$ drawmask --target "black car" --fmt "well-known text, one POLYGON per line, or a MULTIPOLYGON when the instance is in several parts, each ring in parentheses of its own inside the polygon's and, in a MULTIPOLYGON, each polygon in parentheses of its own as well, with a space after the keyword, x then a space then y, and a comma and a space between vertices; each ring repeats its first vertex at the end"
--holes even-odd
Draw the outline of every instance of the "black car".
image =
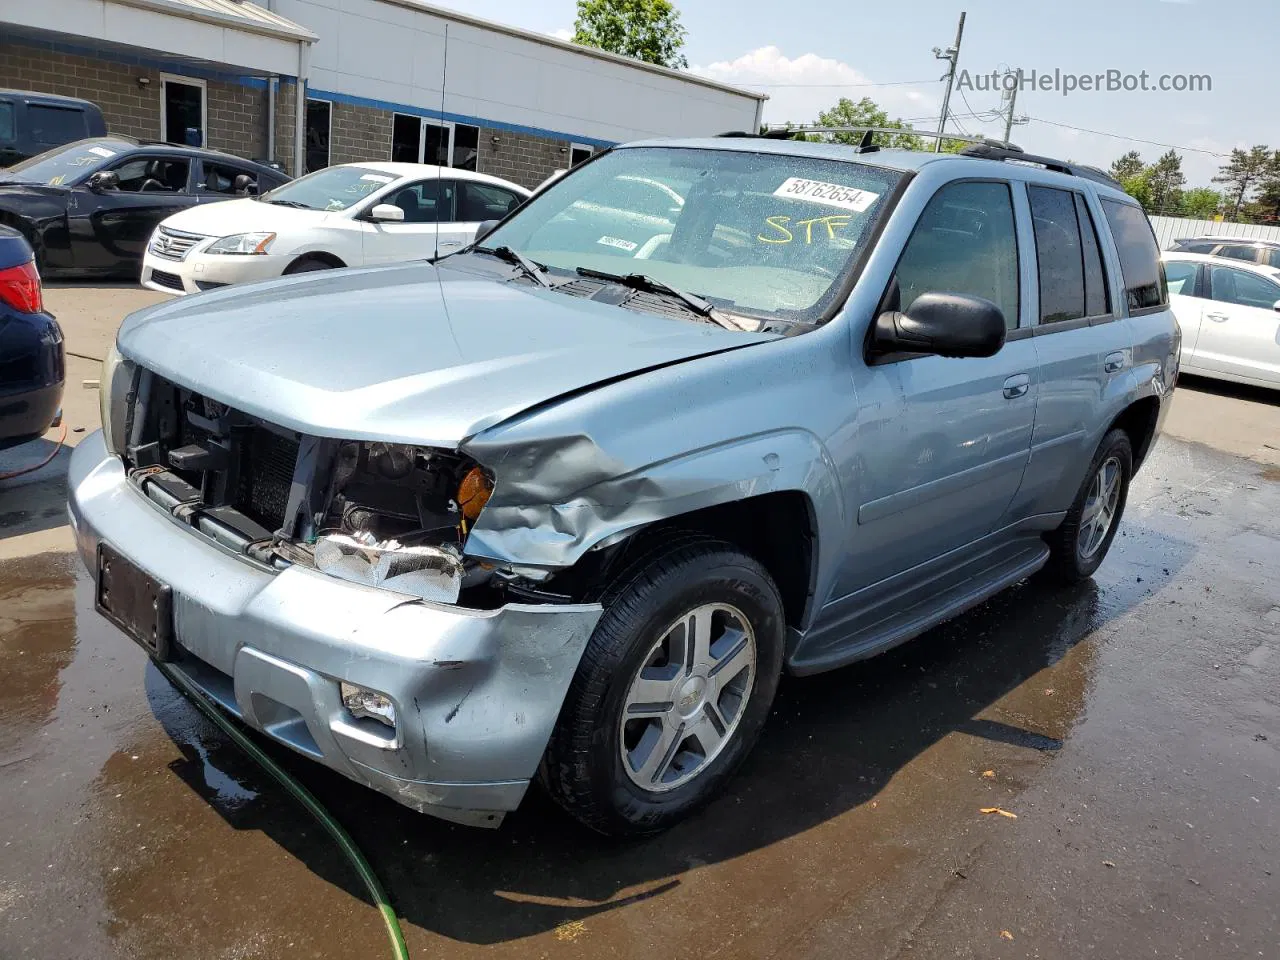
POLYGON ((0 89, 0 167, 12 165, 55 147, 86 138, 106 135, 107 129, 101 110, 96 104, 82 99, 37 92, 0 89))
POLYGON ((65 356, 62 332, 53 317, 44 311, 40 277, 34 265, 32 250, 21 234, 10 228, 0 227, 0 450, 40 437, 57 420, 62 400, 65 376, 65 356))
POLYGON ((169 144, 146 143, 115 135, 83 140, 51 150, 0 172, 0 224, 17 228, 31 243, 41 275, 47 278, 71 274, 102 276, 137 276, 144 249, 154 228, 164 219, 195 204, 220 201, 271 189, 291 179, 285 173, 270 166, 216 151, 169 144))

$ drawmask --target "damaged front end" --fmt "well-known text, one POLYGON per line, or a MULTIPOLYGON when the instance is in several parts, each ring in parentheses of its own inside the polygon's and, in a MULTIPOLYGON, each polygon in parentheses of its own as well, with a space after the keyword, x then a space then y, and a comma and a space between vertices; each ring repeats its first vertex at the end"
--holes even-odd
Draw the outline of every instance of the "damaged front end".
POLYGON ((493 490, 493 475, 468 458, 454 452, 400 444, 306 436, 250 416, 144 370, 138 373, 118 438, 112 438, 130 479, 148 499, 224 549, 274 569, 300 564, 343 580, 435 602, 493 608, 504 599, 492 586, 494 565, 466 559, 462 545, 493 490))

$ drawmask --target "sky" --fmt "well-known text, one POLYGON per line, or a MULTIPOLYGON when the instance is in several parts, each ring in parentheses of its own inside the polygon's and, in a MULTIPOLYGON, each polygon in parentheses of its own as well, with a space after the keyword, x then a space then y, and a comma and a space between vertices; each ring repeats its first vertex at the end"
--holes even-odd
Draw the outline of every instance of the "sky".
MULTIPOLYGON (((691 70, 723 82, 769 93, 766 122, 810 122, 841 97, 872 97, 893 116, 935 130, 941 107, 946 63, 935 59, 931 49, 952 45, 961 9, 968 12, 958 65, 961 79, 967 69, 972 87, 953 93, 951 109, 964 133, 1002 137, 1004 121, 989 119, 1002 106, 999 91, 981 90, 980 75, 1003 69, 1085 75, 1116 71, 1119 77, 1147 72, 1153 88, 1162 76, 1208 75, 1210 91, 1091 91, 1019 90, 1015 113, 1032 119, 1015 127, 1011 139, 1028 151, 1105 167, 1124 152, 1135 148, 1151 163, 1171 145, 1179 148, 1189 186, 1206 186, 1232 148, 1264 143, 1280 149, 1280 121, 1272 66, 1280 39, 1280 1, 1267 0, 1081 0, 1053 7, 1041 0, 903 0, 873 3, 837 0, 674 0, 688 33, 685 51, 691 70)), ((575 0, 428 0, 432 3, 526 29, 569 38, 577 10, 575 0)))

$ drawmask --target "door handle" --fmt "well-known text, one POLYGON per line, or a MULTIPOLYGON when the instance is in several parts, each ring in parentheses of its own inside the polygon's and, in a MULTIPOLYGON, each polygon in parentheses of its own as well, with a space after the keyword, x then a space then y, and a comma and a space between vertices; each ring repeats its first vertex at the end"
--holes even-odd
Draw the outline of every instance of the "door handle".
POLYGON ((1104 359, 1104 372, 1113 373, 1117 372, 1124 368, 1126 360, 1124 352, 1117 351, 1107 355, 1104 359))
POLYGON ((1229 319, 1228 315, 1220 313, 1208 313, 1206 315, 1209 320, 1220 323, 1225 322, 1229 319))
POLYGON ((1029 391, 1030 383, 1029 375, 1025 374, 1020 374, 1008 377, 1003 386, 1003 396, 1007 399, 1016 399, 1026 395, 1029 391))

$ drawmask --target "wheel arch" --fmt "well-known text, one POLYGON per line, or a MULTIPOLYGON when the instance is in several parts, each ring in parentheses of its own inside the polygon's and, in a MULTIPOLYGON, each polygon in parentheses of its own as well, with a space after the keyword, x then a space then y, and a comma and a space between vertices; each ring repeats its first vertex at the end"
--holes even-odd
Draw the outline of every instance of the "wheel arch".
POLYGON ((287 274, 301 264, 308 262, 319 262, 333 268, 342 268, 349 266, 340 257, 325 250, 314 250, 299 254, 287 265, 283 273, 287 274))

